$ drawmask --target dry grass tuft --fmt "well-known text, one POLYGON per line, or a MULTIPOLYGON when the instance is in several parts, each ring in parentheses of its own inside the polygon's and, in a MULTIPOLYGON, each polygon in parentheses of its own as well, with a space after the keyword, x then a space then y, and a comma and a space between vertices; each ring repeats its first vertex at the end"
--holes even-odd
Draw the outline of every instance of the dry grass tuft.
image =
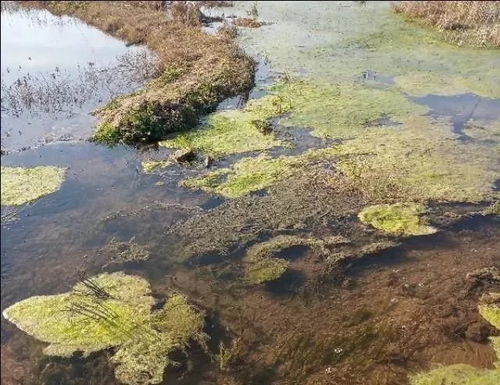
POLYGON ((200 27, 202 15, 198 4, 191 2, 177 1, 165 8, 160 2, 107 1, 103 2, 77 1, 45 1, 41 2, 22 2, 26 7, 42 7, 57 15, 68 15, 76 17, 110 34, 133 44, 144 44, 159 56, 163 73, 142 91, 116 98, 97 112, 102 120, 94 137, 96 141, 108 143, 133 143, 155 141, 164 138, 166 134, 192 127, 200 115, 214 107, 217 103, 228 97, 247 91, 253 85, 253 61, 238 48, 230 34, 226 33, 211 35, 204 33, 200 27))
POLYGON ((409 17, 418 19, 429 25, 433 26, 444 33, 445 39, 455 44, 483 47, 493 46, 500 47, 500 1, 399 1, 392 4, 394 11, 398 13, 402 13, 409 17))

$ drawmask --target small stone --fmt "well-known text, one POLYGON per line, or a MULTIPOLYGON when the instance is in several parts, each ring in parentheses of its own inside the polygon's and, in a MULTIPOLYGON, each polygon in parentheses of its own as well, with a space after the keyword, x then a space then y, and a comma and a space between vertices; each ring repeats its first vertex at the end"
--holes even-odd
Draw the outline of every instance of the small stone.
POLYGON ((171 158, 180 163, 190 162, 194 160, 195 156, 195 154, 193 150, 189 149, 180 149, 176 151, 171 155, 171 158))

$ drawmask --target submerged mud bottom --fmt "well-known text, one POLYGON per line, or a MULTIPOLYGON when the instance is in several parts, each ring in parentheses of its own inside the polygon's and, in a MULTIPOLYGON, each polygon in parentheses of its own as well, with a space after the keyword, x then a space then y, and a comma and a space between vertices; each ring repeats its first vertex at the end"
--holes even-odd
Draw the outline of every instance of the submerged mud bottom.
MULTIPOLYGON (((462 363, 484 368, 492 368, 496 357, 486 338, 497 333, 478 313, 477 307, 481 294, 500 290, 499 282, 475 278, 471 273, 483 268, 500 265, 498 219, 491 217, 477 217, 462 222, 448 231, 424 237, 410 238, 400 247, 355 261, 347 269, 340 279, 306 295, 290 291, 290 286, 301 285, 301 280, 293 272, 270 285, 252 286, 239 285, 218 270, 218 265, 178 268, 167 277, 153 282, 153 292, 160 293, 173 288, 182 290, 210 311, 207 332, 213 337, 210 344, 215 363, 200 349, 195 348, 188 358, 182 355, 174 358, 182 364, 170 373, 164 383, 173 384, 209 383, 260 384, 407 384, 409 375, 427 370, 434 365, 462 363), (221 346, 226 348, 223 356, 221 346)), ((2 346, 2 384, 45 384, 62 383, 66 384, 115 383, 111 367, 106 361, 105 354, 98 354, 86 359, 54 360, 42 355, 42 345, 19 331, 14 332, 2 346)), ((306 251, 293 254, 293 261, 306 261, 310 256, 306 251)))

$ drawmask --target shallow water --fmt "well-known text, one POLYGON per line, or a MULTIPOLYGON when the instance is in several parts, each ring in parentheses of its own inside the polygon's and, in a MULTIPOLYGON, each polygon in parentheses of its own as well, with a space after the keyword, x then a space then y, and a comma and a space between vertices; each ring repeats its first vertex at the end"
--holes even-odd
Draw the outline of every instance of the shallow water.
MULTIPOLYGON (((160 298, 171 289, 179 289, 207 311, 207 332, 211 337, 210 350, 217 354, 219 342, 241 341, 244 353, 233 374, 242 384, 406 384, 408 374, 428 368, 431 363, 450 364, 460 362, 491 368, 495 358, 489 345, 464 339, 464 327, 480 320, 476 310, 478 290, 463 294, 465 274, 476 269, 500 264, 498 219, 486 217, 464 221, 435 235, 405 240, 401 247, 347 264, 343 277, 320 277, 324 265, 311 252, 298 248, 287 251, 292 270, 276 282, 256 287, 241 283, 241 259, 248 244, 236 244, 228 254, 212 252, 197 258, 184 260, 178 246, 190 241, 189 235, 168 232, 185 220, 226 207, 227 199, 178 186, 182 179, 204 172, 204 167, 173 166, 152 174, 143 173, 142 160, 163 159, 171 150, 139 149, 123 146, 107 147, 85 142, 51 144, 2 156, 2 166, 54 165, 68 168, 67 178, 60 191, 18 208, 2 207, 2 309, 29 296, 64 292, 74 285, 82 269, 90 275, 105 271, 123 270, 145 276, 151 283, 154 295, 160 298), (113 238, 126 242, 135 236, 134 241, 149 248, 150 260, 114 265, 102 249, 113 238)), ((410 31, 409 36, 418 38, 427 33, 403 23, 389 11, 388 4, 362 6, 354 2, 258 2, 259 18, 272 24, 242 31, 240 42, 247 51, 262 58, 252 99, 267 93, 263 87, 273 82, 279 74, 290 74, 314 81, 332 84, 344 82, 396 87, 395 78, 416 69, 416 64, 405 58, 409 53, 422 56, 422 66, 431 71, 446 72, 455 61, 466 60, 462 75, 487 68, 492 83, 499 75, 493 64, 500 62, 499 52, 458 50, 433 41, 421 43, 410 39, 379 51, 370 49, 372 33, 410 31)), ((2 384, 116 384, 111 366, 102 352, 87 359, 55 360, 42 356, 41 344, 2 319, 2 384)), ((100 57, 95 66, 113 67, 117 57, 133 48, 73 19, 58 19, 40 10, 36 18, 46 20, 46 33, 71 36, 79 55, 47 55, 66 40, 47 47, 45 35, 22 45, 4 34, 4 14, 2 10, 2 60, 5 41, 18 52, 8 59, 22 64, 21 71, 52 71, 55 66, 66 69, 73 80, 75 66, 100 57), (39 63, 49 56, 51 63, 39 63)), ((98 97, 72 111, 70 129, 65 116, 50 114, 49 124, 34 111, 27 111, 22 119, 5 114, 7 128, 31 121, 34 134, 5 137, 6 148, 35 147, 49 135, 88 138, 95 121, 87 113, 102 103, 98 97)), ((467 92, 450 95, 409 95, 410 99, 430 107, 430 114, 451 118, 450 130, 461 135, 469 120, 498 122, 499 99, 473 94, 485 88, 473 86, 467 92)), ((219 384, 228 376, 197 346, 188 357, 179 357, 181 367, 170 370, 164 384, 219 384)), ((277 134, 297 143, 297 147, 271 149, 270 155, 301 154, 309 148, 330 146, 335 140, 312 137, 308 126, 287 128, 276 122, 277 134)), ((348 233, 356 243, 368 241, 357 234, 364 232, 351 214, 320 226, 320 235, 348 233)), ((33 15, 5 13, 5 18, 16 17, 16 28, 32 32, 33 15)), ((245 17, 248 3, 221 10, 227 15, 235 13, 245 17)), ((214 167, 230 165, 242 157, 237 155, 215 161, 214 167)), ((240 108, 242 99, 232 99, 218 108, 240 108)), ((259 191, 254 199, 268 199, 267 191, 259 191)), ((4 143, 4 114, 2 110, 2 147, 4 143)), ((449 208, 437 205, 435 212, 445 212, 449 208)), ((379 239, 372 232, 366 236, 372 241, 379 239)), ((391 126, 390 118, 377 124, 391 126)), ((311 230, 285 229, 290 233, 311 230)), ((227 230, 244 233, 246 228, 227 230)), ((270 236, 264 232, 257 241, 270 236)))
POLYGON ((2 151, 14 151, 55 141, 81 140, 89 138, 97 119, 88 113, 113 97, 140 88, 146 79, 137 72, 137 64, 147 64, 147 57, 152 55, 144 48, 135 46, 127 47, 126 43, 116 39, 74 18, 54 16, 45 10, 20 9, 13 3, 2 5, 1 20, 2 94, 1 131, 2 151))

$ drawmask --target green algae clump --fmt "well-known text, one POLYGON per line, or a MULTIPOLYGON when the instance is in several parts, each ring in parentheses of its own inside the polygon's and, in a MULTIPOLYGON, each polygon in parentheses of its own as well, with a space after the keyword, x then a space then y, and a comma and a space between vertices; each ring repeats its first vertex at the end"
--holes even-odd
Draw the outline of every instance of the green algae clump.
POLYGON ((435 369, 428 372, 418 374, 411 379, 411 385, 497 385, 500 380, 500 371, 476 368, 472 366, 464 364, 456 364, 435 369))
POLYGON ((76 352, 82 352, 84 356, 104 349, 113 348, 117 349, 110 361, 117 364, 115 376, 124 383, 133 385, 146 384, 156 384, 162 381, 165 367, 172 363, 168 358, 168 354, 177 349, 185 349, 190 340, 204 341, 205 336, 202 330, 204 322, 204 314, 188 304, 186 297, 178 293, 172 293, 163 309, 151 311, 154 302, 148 282, 140 277, 120 273, 104 273, 92 278, 84 278, 69 292, 63 294, 31 297, 12 305, 3 312, 4 317, 22 330, 41 341, 49 343, 44 352, 49 355, 69 357, 76 352))
POLYGON ((276 258, 271 258, 267 259, 262 259, 248 263, 246 267, 246 272, 245 276, 247 281, 254 284, 258 284, 278 279, 280 277, 285 273, 289 266, 289 262, 285 260, 276 258))
POLYGON ((1 204, 11 206, 21 205, 35 200, 43 196, 50 194, 59 190, 64 180, 65 169, 52 166, 38 166, 33 168, 13 167, 1 167, 1 204))
POLYGON ((269 119, 289 111, 290 105, 280 95, 269 95, 259 99, 250 101, 244 110, 228 110, 215 113, 210 116, 206 127, 194 131, 179 133, 174 138, 159 142, 163 147, 173 148, 194 149, 212 156, 217 156, 263 150, 282 145, 281 141, 277 140, 272 134, 262 127, 267 127, 269 119))
POLYGON ((424 206, 413 203, 400 203, 391 205, 376 205, 367 207, 360 212, 358 216, 361 221, 385 232, 403 235, 423 235, 435 233, 436 229, 425 224, 421 217, 425 210, 424 206))
POLYGON ((263 155, 253 158, 244 158, 237 162, 232 168, 220 169, 197 178, 187 179, 182 182, 183 186, 191 188, 198 188, 210 192, 214 192, 230 198, 236 198, 247 194, 251 192, 261 190, 266 188, 278 181, 289 176, 292 172, 293 165, 297 164, 297 159, 293 157, 284 157, 273 158, 263 155))

